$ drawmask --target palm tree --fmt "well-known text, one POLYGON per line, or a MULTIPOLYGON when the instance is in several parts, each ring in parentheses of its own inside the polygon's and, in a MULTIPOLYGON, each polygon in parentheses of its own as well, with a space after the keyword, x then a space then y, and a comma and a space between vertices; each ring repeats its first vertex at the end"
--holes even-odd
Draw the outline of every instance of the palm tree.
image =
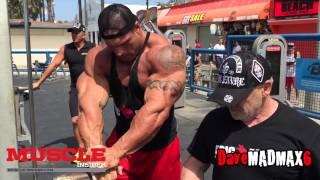
POLYGON ((41 7, 42 3, 41 0, 29 0, 29 14, 30 18, 34 20, 34 21, 37 20, 41 13, 41 7))
POLYGON ((54 20, 53 13, 52 9, 53 11, 52 7, 53 9, 52 3, 53 5, 53 0, 46 0, 47 4, 48 20, 49 22, 53 22, 54 20))
POLYGON ((21 1, 17 0, 8 0, 8 4, 9 18, 12 19, 22 19, 23 17, 23 5, 21 1))
MULTIPOLYGON (((8 5, 9 15, 10 19, 22 19, 23 17, 23 0, 8 0, 8 5)), ((28 0, 29 17, 33 20, 37 20, 37 19, 41 12, 41 0, 28 0)))

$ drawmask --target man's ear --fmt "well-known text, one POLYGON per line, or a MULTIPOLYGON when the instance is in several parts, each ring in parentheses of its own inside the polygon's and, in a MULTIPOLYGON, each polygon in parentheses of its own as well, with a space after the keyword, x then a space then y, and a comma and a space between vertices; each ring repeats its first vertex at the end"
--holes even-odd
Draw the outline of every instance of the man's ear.
POLYGON ((263 87, 263 95, 265 96, 269 96, 271 93, 273 82, 272 80, 268 80, 264 82, 263 87))
POLYGON ((141 29, 141 28, 140 24, 137 20, 134 25, 134 28, 137 32, 137 30, 141 29))

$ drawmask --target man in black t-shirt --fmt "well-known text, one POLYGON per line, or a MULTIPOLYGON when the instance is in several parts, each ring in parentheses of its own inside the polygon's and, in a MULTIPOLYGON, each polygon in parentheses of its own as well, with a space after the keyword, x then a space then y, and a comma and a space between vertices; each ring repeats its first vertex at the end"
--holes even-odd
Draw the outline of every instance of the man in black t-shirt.
POLYGON ((72 42, 61 47, 57 54, 49 65, 44 72, 41 77, 37 82, 33 83, 33 89, 35 90, 39 88, 40 86, 53 71, 62 64, 63 60, 65 60, 69 67, 71 80, 69 95, 69 108, 71 117, 71 121, 73 126, 74 135, 79 146, 79 148, 84 148, 84 144, 80 136, 77 124, 78 120, 78 100, 76 86, 77 80, 80 75, 84 70, 84 66, 85 58, 89 50, 96 46, 92 43, 85 40, 85 33, 86 29, 84 25, 77 23, 72 27, 67 29, 69 33, 70 31, 72 38, 72 42))
POLYGON ((305 179, 320 179, 320 128, 316 123, 289 107, 274 99, 270 95, 273 83, 270 65, 263 57, 244 52, 228 56, 221 66, 218 80, 220 84, 209 100, 217 102, 225 107, 223 107, 212 111, 205 117, 188 149, 190 155, 184 164, 182 175, 182 180, 203 179, 204 173, 212 163, 213 169, 212 179, 217 180, 230 180, 241 179, 245 180, 284 179, 288 180, 305 179))

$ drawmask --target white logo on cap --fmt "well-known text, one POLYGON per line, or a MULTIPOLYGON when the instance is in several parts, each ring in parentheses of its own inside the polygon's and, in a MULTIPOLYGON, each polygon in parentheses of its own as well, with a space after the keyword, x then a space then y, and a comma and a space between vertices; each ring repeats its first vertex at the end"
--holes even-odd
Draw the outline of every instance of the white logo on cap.
POLYGON ((228 59, 233 59, 236 63, 236 73, 242 73, 242 63, 241 58, 237 55, 232 55, 227 58, 228 59))
POLYGON ((222 71, 223 74, 227 74, 230 68, 228 65, 228 62, 227 62, 221 67, 223 68, 222 71))
POLYGON ((233 70, 229 70, 228 74, 232 76, 233 74, 234 76, 234 71, 233 70))
POLYGON ((224 100, 225 102, 230 103, 233 101, 233 96, 231 95, 225 95, 224 100))
POLYGON ((256 60, 253 60, 252 69, 251 73, 253 76, 254 77, 261 83, 263 81, 264 73, 264 69, 262 65, 256 60))

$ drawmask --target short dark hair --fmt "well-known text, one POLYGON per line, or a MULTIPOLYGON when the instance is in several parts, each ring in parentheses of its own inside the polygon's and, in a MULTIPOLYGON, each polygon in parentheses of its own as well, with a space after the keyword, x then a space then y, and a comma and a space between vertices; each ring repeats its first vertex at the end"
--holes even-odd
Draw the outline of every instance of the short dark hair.
POLYGON ((98 20, 98 24, 100 36, 104 39, 113 39, 123 35, 127 33, 131 30, 133 29, 134 25, 137 20, 137 18, 131 11, 128 7, 121 4, 112 4, 103 9, 99 16, 98 20), (104 33, 109 30, 114 30, 118 32, 116 34, 106 35, 104 33))

